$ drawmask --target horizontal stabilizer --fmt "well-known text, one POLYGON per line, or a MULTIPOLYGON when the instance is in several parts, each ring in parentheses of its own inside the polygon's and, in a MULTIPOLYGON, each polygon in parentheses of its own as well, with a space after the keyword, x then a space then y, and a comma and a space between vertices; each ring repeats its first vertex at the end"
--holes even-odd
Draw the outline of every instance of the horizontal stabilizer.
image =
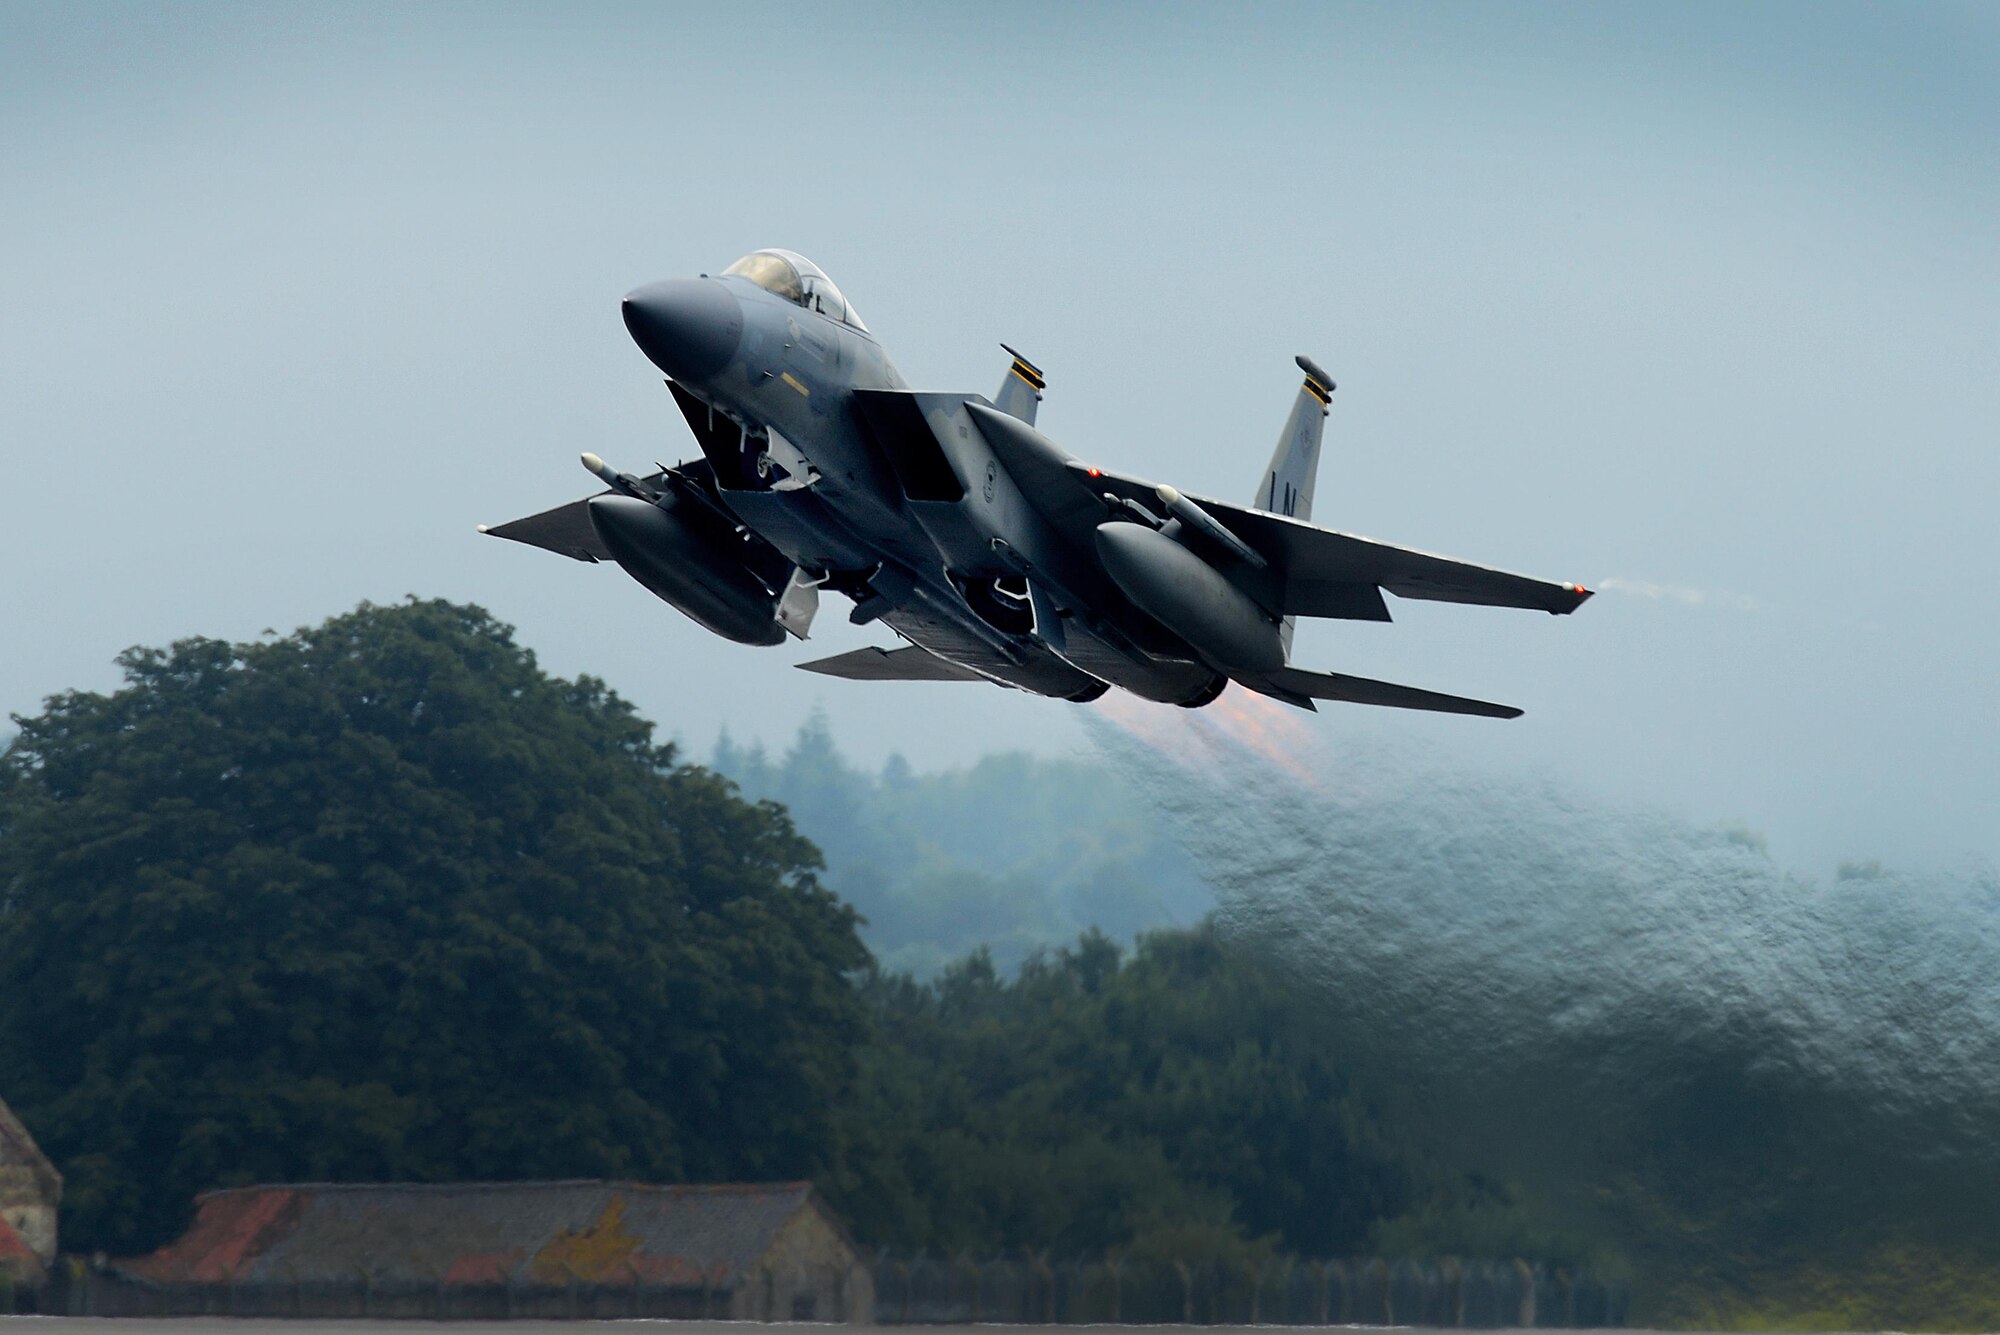
POLYGON ((1330 673, 1320 673, 1288 666, 1255 679, 1243 679, 1243 685, 1297 704, 1297 697, 1499 718, 1516 718, 1524 712, 1519 708, 1464 698, 1366 678, 1330 673))
POLYGON ((985 681, 980 674, 959 666, 916 646, 887 650, 871 646, 834 656, 796 665, 803 670, 851 680, 875 681, 985 681))

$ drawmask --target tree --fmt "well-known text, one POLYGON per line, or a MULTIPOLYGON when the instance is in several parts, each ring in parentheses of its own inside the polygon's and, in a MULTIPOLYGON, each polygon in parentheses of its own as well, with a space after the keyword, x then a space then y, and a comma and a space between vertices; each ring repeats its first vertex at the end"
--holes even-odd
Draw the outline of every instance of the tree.
POLYGON ((552 679, 480 608, 416 601, 361 609, 285 638, 237 645, 204 638, 122 654, 123 690, 53 696, 0 757, 0 1086, 68 1176, 65 1226, 75 1247, 125 1252, 164 1241, 203 1188, 285 1179, 484 1179, 627 1174, 659 1179, 809 1175, 832 1153, 826 1107, 844 1096, 868 1017, 848 975, 866 962, 853 913, 816 882, 818 855, 774 805, 744 803, 725 779, 682 764, 602 681, 552 679))
POLYGON ((1482 1203, 1504 1228, 1515 1222, 1502 1199, 1393 1130, 1391 1120, 1348 1078, 1349 1062, 1305 990, 1207 927, 1146 935, 1128 958, 1102 933, 1088 932, 1069 948, 1035 956, 1010 980, 980 951, 926 982, 875 974, 866 987, 879 1023, 847 1120, 842 1162, 828 1186, 866 1237, 895 1245, 956 1248, 1047 1247, 1063 1253, 1184 1248, 1184 1255, 1244 1255, 1251 1239, 1268 1239, 1292 1253, 1324 1257, 1366 1250, 1384 1222, 1450 1205, 1482 1203))

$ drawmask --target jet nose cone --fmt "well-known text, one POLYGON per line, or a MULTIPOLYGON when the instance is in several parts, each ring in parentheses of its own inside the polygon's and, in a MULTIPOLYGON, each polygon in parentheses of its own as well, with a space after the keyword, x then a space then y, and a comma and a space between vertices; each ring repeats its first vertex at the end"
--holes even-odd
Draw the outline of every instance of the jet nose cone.
POLYGON ((721 370, 735 355, 742 332, 742 316, 737 299, 724 282, 708 279, 663 281, 638 288, 623 298, 622 314, 631 337, 654 364, 679 380, 702 380, 721 370))

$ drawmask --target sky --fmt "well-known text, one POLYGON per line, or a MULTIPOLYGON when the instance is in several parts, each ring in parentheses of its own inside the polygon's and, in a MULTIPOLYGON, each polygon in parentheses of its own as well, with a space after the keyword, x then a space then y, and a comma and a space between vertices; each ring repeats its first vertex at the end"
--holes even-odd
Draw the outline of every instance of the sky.
POLYGON ((1087 746, 1080 707, 961 684, 851 684, 797 674, 792 663, 891 638, 824 608, 810 645, 755 650, 714 639, 626 579, 474 531, 593 491, 581 450, 635 471, 697 452, 657 374, 626 338, 616 303, 641 282, 716 270, 755 247, 799 249, 832 274, 916 387, 992 394, 1014 344, 1048 372, 1040 426, 1073 453, 1201 494, 1248 499, 1291 402, 1301 351, 1337 377, 1316 522, 1603 591, 1572 618, 1392 601, 1395 624, 1309 623, 1294 649, 1298 662, 1523 705, 1516 723, 1329 708, 1302 723, 1332 756, 1364 734, 1763 833, 1787 863, 1820 872, 1851 856, 1916 868, 2000 857, 2000 539, 2000 16, 1981 5, 561 5, 9 4, 0 11, 0 710, 32 714, 52 691, 115 687, 118 650, 198 634, 245 640, 411 593, 478 602, 514 626, 552 672, 598 674, 702 756, 720 729, 780 746, 816 706, 858 758, 953 766, 995 749, 1087 746))

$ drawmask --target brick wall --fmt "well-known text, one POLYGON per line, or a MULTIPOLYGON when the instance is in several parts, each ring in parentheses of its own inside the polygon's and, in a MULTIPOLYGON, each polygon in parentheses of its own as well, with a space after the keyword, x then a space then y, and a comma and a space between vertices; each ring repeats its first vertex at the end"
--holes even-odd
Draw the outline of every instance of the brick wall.
POLYGON ((869 1273, 856 1249, 814 1201, 800 1210, 778 1231, 771 1244, 746 1275, 733 1296, 730 1315, 738 1320, 846 1322, 872 1325, 874 1298, 869 1273))

